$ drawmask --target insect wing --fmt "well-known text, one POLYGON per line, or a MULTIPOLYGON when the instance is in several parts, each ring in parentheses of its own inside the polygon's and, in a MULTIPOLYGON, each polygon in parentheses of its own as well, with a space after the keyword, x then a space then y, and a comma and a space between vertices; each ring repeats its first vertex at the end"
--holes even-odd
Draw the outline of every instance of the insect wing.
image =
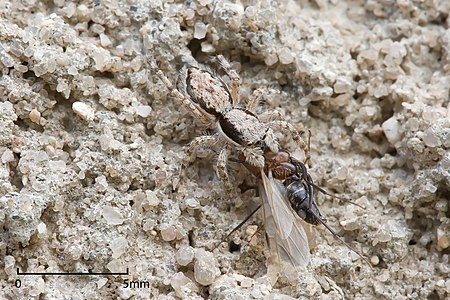
POLYGON ((263 204, 267 238, 268 239, 270 254, 269 264, 275 264, 267 268, 273 272, 280 270, 289 277, 296 270, 305 268, 308 264, 310 259, 308 236, 303 227, 304 222, 292 210, 287 202, 286 194, 286 189, 282 183, 274 179, 270 171, 268 176, 261 170, 261 176, 262 182, 260 185, 260 191, 263 204))

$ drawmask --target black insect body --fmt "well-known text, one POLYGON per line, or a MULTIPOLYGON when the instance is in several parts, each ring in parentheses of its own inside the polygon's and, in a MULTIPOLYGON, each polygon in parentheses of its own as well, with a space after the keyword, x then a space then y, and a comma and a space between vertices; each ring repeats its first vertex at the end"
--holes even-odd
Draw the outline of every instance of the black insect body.
POLYGON ((291 206, 300 217, 309 224, 316 225, 326 222, 325 218, 322 217, 315 201, 316 190, 324 191, 314 184, 312 177, 308 174, 307 169, 305 164, 292 157, 287 151, 281 150, 277 153, 270 152, 270 149, 265 149, 266 169, 266 174, 270 169, 275 179, 281 180, 286 189, 287 197, 291 206))
POLYGON ((305 221, 313 225, 317 225, 321 223, 320 219, 324 220, 320 213, 316 203, 314 199, 315 195, 315 189, 309 185, 296 176, 292 176, 285 180, 284 184, 287 190, 287 195, 291 206, 300 217, 305 221))

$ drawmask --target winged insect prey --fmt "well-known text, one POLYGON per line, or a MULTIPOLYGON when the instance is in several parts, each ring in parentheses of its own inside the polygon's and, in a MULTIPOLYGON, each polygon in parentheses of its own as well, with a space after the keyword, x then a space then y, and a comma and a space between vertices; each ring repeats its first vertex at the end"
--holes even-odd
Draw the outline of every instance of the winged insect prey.
POLYGON ((252 97, 245 107, 240 107, 240 79, 238 73, 232 69, 230 62, 220 55, 216 57, 221 67, 231 81, 230 86, 212 71, 194 66, 186 66, 181 68, 177 88, 172 83, 157 66, 155 62, 149 59, 149 65, 164 84, 170 92, 171 96, 177 99, 179 103, 199 121, 211 128, 215 127, 217 132, 212 135, 200 136, 191 141, 186 152, 186 156, 181 168, 189 163, 198 147, 215 148, 220 149, 218 157, 217 168, 218 177, 223 181, 227 190, 233 189, 227 170, 227 162, 233 150, 243 154, 244 160, 249 164, 260 168, 264 167, 264 156, 261 149, 268 147, 274 152, 278 152, 279 144, 275 136, 274 130, 289 131, 293 140, 303 149, 307 146, 293 125, 283 120, 270 120, 264 121, 263 114, 257 115, 253 113, 262 92, 258 89, 255 90, 252 97))
MULTIPOLYGON (((268 175, 270 171, 274 178, 281 181, 285 187, 287 191, 286 195, 292 208, 305 221, 313 225, 317 225, 321 223, 320 220, 327 221, 322 217, 315 201, 315 190, 316 186, 307 171, 306 165, 293 157, 285 150, 281 150, 276 153, 265 147, 264 152, 265 161, 264 172, 268 175)), ((259 169, 244 162, 241 155, 238 161, 242 162, 250 172, 259 177, 259 169)), ((332 195, 324 191, 328 195, 332 195)))
MULTIPOLYGON (((285 210, 284 211, 298 216, 302 224, 307 223, 313 225, 317 225, 321 224, 337 239, 349 249, 354 252, 366 263, 372 268, 368 260, 361 254, 347 243, 326 223, 326 219, 321 215, 316 202, 316 193, 320 192, 325 194, 348 202, 361 207, 361 206, 343 197, 339 197, 331 194, 316 185, 308 171, 306 165, 293 157, 285 149, 275 153, 266 148, 264 151, 265 163, 264 171, 248 164, 243 161, 241 156, 235 161, 244 164, 249 171, 255 175, 260 177, 262 182, 266 182, 265 186, 260 185, 259 189, 265 210, 266 219, 270 220, 270 214, 266 214, 266 210, 270 212, 270 208, 276 209, 279 207, 273 206, 267 206, 264 200, 269 197, 270 193, 278 190, 278 194, 272 197, 279 199, 277 201, 288 201, 292 210, 291 211, 285 210)), ((307 233, 310 247, 312 249, 315 243, 312 226, 302 226, 307 233)), ((272 232, 280 233, 282 229, 278 228, 271 222, 266 222, 266 232, 272 232), (269 228, 277 228, 277 231, 275 231, 269 228)), ((270 251, 274 253, 273 240, 270 246, 271 234, 267 234, 268 238, 270 251)), ((232 232, 236 231, 244 223, 242 222, 232 232)), ((282 250, 281 245, 276 246, 282 250)), ((246 220, 250 219, 250 215, 246 220)), ((256 213, 256 210, 251 213, 256 213)))
POLYGON ((262 200, 263 213, 265 226, 266 238, 269 250, 269 254, 267 260, 267 276, 273 286, 276 281, 281 273, 289 279, 294 279, 298 272, 309 264, 310 258, 310 243, 314 243, 314 235, 310 224, 306 223, 296 214, 293 211, 287 200, 286 189, 282 183, 274 178, 270 167, 267 176, 263 169, 260 170, 261 180, 259 184, 260 196, 262 200))
POLYGON ((307 169, 306 165, 291 156, 289 152, 282 150, 276 153, 271 152, 267 147, 264 151, 266 162, 264 173, 272 172, 274 177, 282 182, 287 191, 286 194, 290 204, 300 218, 306 222, 313 225, 322 225, 337 239, 349 249, 355 253, 366 263, 372 268, 370 262, 360 253, 343 240, 331 227, 326 224, 326 220, 321 214, 317 206, 316 200, 316 190, 329 196, 343 200, 363 208, 363 207, 345 198, 336 196, 331 194, 314 184, 313 180, 307 169))

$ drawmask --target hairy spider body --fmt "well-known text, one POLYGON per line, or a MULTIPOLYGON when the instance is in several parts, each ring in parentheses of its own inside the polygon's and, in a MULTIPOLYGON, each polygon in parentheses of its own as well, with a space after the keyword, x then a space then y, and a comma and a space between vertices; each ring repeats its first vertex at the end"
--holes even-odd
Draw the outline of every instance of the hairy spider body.
POLYGON ((270 129, 255 116, 254 114, 247 110, 239 108, 233 108, 219 118, 219 130, 233 143, 237 146, 259 146, 265 138, 267 133, 270 129))
MULTIPOLYGON (((199 69, 191 66, 182 69, 178 86, 185 98, 190 99, 193 103, 197 104, 197 110, 207 117, 209 124, 215 124, 218 130, 229 143, 237 147, 248 147, 255 146, 260 148, 267 134, 271 129, 264 123, 259 120, 250 110, 234 106, 238 99, 234 99, 228 87, 220 78, 215 76, 208 71, 199 69)), ((274 140, 270 148, 273 152, 278 152, 277 142, 274 140)))
MULTIPOLYGON (((228 61, 222 56, 217 57, 221 66, 231 81, 230 87, 220 78, 209 71, 192 66, 183 67, 180 73, 177 90, 160 70, 156 70, 157 74, 170 91, 173 96, 197 119, 201 122, 217 129, 218 133, 211 136, 201 136, 194 139, 189 145, 183 165, 189 162, 198 146, 211 147, 218 145, 222 146, 218 159, 217 168, 218 175, 224 183, 227 189, 233 189, 226 169, 226 165, 232 150, 234 149, 243 154, 247 163, 255 167, 264 168, 264 161, 263 148, 267 147, 274 153, 278 152, 279 145, 272 128, 277 128, 290 131, 293 139, 304 149, 305 145, 299 134, 292 125, 284 121, 263 122, 262 116, 257 116, 252 112, 258 102, 260 94, 259 90, 255 91, 252 98, 245 108, 238 106, 239 101, 240 79, 236 71, 232 69, 228 61)), ((153 63, 152 68, 157 69, 153 63)))

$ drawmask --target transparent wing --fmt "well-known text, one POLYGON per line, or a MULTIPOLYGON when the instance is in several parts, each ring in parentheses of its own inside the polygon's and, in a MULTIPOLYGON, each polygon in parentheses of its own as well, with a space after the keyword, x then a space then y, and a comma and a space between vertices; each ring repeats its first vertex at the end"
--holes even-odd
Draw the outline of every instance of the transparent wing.
POLYGON ((286 190, 283 184, 277 180, 273 178, 270 171, 268 176, 261 170, 260 193, 263 203, 266 233, 269 246, 270 256, 268 259, 268 275, 275 276, 275 274, 281 272, 289 278, 298 270, 304 268, 308 265, 310 258, 309 240, 313 241, 312 228, 306 223, 295 213, 287 202, 286 194, 286 190), (308 236, 307 234, 303 226, 307 228, 308 236))

